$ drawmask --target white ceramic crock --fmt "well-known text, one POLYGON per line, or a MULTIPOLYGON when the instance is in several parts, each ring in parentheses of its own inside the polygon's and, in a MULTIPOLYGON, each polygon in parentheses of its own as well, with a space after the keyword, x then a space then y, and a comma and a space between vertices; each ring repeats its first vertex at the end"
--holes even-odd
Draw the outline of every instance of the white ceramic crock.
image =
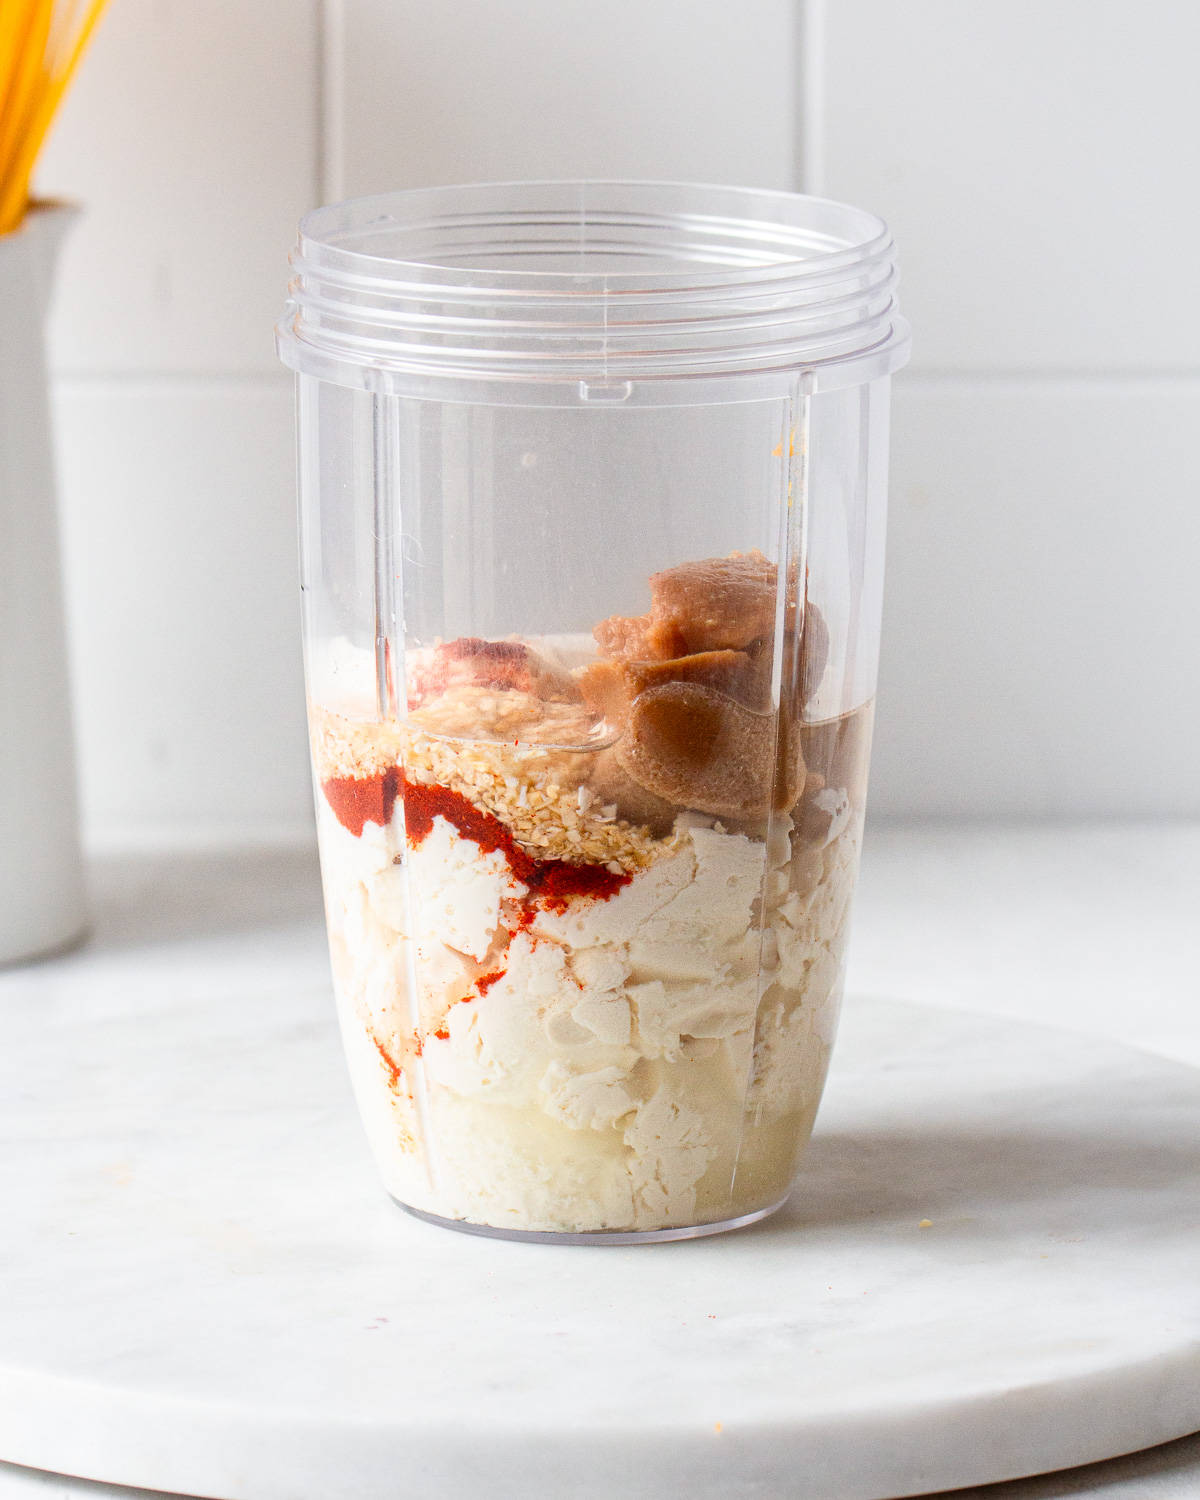
POLYGON ((82 936, 86 923, 75 764, 70 705, 44 331, 57 254, 64 232, 78 212, 66 205, 36 205, 17 230, 0 237, 0 965, 55 951, 82 936))

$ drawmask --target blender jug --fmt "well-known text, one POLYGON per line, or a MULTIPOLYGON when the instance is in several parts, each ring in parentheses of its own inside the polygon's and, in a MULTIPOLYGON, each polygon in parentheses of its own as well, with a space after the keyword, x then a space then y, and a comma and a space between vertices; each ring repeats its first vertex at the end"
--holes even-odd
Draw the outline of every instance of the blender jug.
POLYGON ((387 1190, 410 1211, 471 1232, 577 1241, 678 1238, 761 1219, 785 1200, 814 1120, 833 1043, 864 810, 882 590, 889 375, 907 357, 907 327, 896 313, 894 244, 878 218, 844 205, 788 194, 664 184, 563 182, 418 189, 320 209, 303 220, 279 350, 297 376, 304 634, 316 808, 333 973, 346 1054, 364 1124, 387 1190))

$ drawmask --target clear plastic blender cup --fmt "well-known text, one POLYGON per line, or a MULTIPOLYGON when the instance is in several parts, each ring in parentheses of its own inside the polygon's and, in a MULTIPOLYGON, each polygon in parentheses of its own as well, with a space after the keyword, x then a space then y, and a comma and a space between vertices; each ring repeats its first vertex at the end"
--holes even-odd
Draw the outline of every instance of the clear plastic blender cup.
POLYGON ((907 327, 896 314, 894 245, 881 221, 852 207, 794 195, 681 185, 570 182, 484 185, 396 193, 318 210, 303 221, 279 350, 297 376, 306 669, 320 848, 335 985, 348 1065, 385 1187, 405 1208, 462 1230, 560 1240, 664 1239, 714 1232, 762 1218, 785 1200, 814 1120, 833 1043, 863 818, 882 587, 889 374, 907 357, 907 327))

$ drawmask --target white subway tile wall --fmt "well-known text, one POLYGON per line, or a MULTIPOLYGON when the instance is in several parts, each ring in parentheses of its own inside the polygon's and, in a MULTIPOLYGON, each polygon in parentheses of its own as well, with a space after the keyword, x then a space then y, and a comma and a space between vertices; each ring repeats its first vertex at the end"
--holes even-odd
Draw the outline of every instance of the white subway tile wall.
POLYGON ((62 383, 55 408, 61 432, 65 567, 81 751, 82 793, 95 836, 107 843, 289 841, 307 832, 311 795, 306 759, 296 554, 291 384, 258 378, 150 378, 62 383))
POLYGON ((272 344, 272 317, 285 282, 286 255, 298 216, 313 204, 317 190, 319 70, 317 0, 259 0, 236 6, 217 0, 112 0, 49 146, 40 179, 42 191, 79 200, 87 213, 66 247, 52 328, 54 364, 59 371, 76 375, 281 373, 272 344))
POLYGON ((1196 372, 1200 341, 1200 280, 1194 270, 1195 184, 1200 173, 1200 121, 1194 69, 1200 50, 1200 8, 1168 0, 910 0, 831 0, 825 20, 825 192, 873 204, 890 222, 904 253, 904 301, 918 334, 913 368, 978 372, 1196 372))
POLYGON ((341 161, 334 163, 346 195, 444 182, 565 177, 623 177, 708 181, 787 189, 794 187, 795 13, 793 0, 562 0, 532 0, 490 5, 481 0, 344 0, 346 23, 342 94, 347 103, 341 161))
POLYGON ((874 805, 894 814, 918 816, 1083 817, 1157 816, 1200 811, 1196 757, 1200 718, 1196 684, 1200 615, 1196 578, 1200 549, 1200 388, 1176 379, 1004 381, 901 379, 895 397, 887 597, 872 781, 874 805))
POLYGON ((272 337, 296 220, 319 196, 320 10, 318 0, 262 0, 236 7, 213 0, 113 0, 41 164, 39 192, 78 201, 85 211, 65 248, 51 328, 67 592, 85 833, 92 845, 308 838, 312 829, 299 662, 291 385, 274 356, 272 337))
POLYGON ((901 246, 902 302, 914 325, 914 361, 896 382, 887 601, 872 797, 876 811, 926 816, 1128 816, 1200 813, 1200 783, 1191 749, 1200 739, 1200 591, 1194 583, 1200 561, 1200 285, 1193 248, 1200 225, 1200 96, 1193 75, 1200 44, 1200 10, 1167 0, 1002 0, 833 1, 823 9, 821 72, 824 192, 870 205, 888 219, 901 246))
POLYGON ((873 800, 877 814, 957 815, 1126 814, 1200 811, 1200 785, 1185 749, 1200 733, 1194 678, 1200 592, 1187 586, 1197 544, 1200 290, 1187 256, 1200 102, 1187 71, 1200 41, 1200 16, 1170 0, 1033 3, 855 0, 532 1, 496 7, 479 0, 262 0, 243 8, 208 0, 120 0, 111 7, 44 161, 39 190, 85 206, 65 257, 52 330, 69 603, 87 831, 94 844, 309 837, 310 819, 298 657, 290 382, 276 367, 271 340, 296 218, 321 199, 435 181, 574 175, 680 178, 814 189, 879 209, 899 236, 917 353, 896 394, 889 598, 873 800))

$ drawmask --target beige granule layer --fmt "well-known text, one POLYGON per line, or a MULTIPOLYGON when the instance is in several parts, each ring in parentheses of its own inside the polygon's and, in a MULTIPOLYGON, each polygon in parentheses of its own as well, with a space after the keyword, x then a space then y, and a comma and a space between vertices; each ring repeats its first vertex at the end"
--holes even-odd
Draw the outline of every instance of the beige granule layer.
POLYGON ((540 702, 523 694, 463 687, 412 714, 406 724, 355 721, 314 705, 309 707, 313 755, 318 779, 370 776, 400 764, 411 781, 448 787, 504 823, 523 850, 534 857, 603 864, 625 872, 646 867, 667 850, 671 844, 617 817, 615 806, 602 802, 587 785, 596 765, 597 750, 576 747, 592 738, 590 717, 573 705, 540 702), (504 735, 505 739, 451 738, 467 732, 504 735))
POLYGON ((355 720, 310 703, 309 710, 310 744, 317 778, 321 781, 344 777, 363 778, 372 776, 400 763, 405 736, 397 724, 355 720))

